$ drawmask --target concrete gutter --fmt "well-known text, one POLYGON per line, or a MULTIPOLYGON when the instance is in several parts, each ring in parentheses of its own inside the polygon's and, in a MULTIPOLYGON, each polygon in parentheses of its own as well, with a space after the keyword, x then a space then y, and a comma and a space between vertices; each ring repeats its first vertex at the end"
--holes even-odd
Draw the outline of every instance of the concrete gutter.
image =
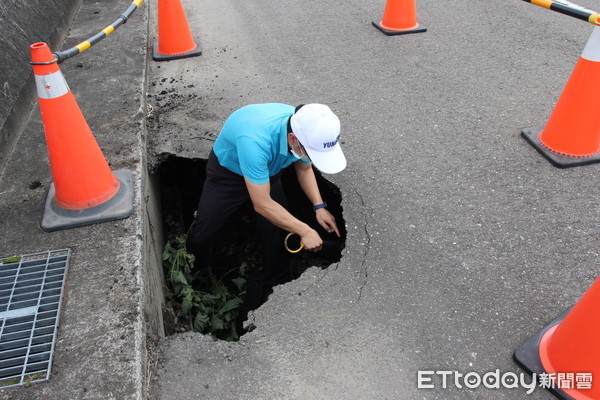
MULTIPOLYGON (((62 63, 60 67, 89 125, 113 171, 124 168, 131 170, 134 176, 134 214, 128 219, 50 233, 43 232, 39 226, 52 177, 49 166, 44 132, 37 104, 30 114, 28 108, 21 111, 21 119, 30 116, 21 132, 0 176, 0 230, 3 239, 0 243, 0 253, 2 257, 66 248, 72 249, 68 281, 50 381, 26 387, 0 391, 0 399, 142 399, 146 397, 146 375, 149 360, 147 342, 152 342, 162 335, 161 305, 163 300, 160 255, 156 250, 162 245, 160 221, 146 170, 145 131, 145 94, 148 22, 148 4, 144 3, 127 23, 91 49, 62 63)), ((116 0, 96 1, 84 0, 65 42, 60 48, 53 45, 51 50, 63 50, 86 39, 114 21, 129 4, 116 0)), ((22 40, 18 68, 16 63, 0 64, 1 70, 18 69, 20 76, 32 77, 27 54, 30 41, 47 40, 54 44, 61 41, 33 35, 22 40)), ((57 11, 61 1, 55 1, 47 8, 57 11)), ((31 21, 31 28, 45 23, 31 21)), ((80 2, 63 3, 75 6, 80 2)))

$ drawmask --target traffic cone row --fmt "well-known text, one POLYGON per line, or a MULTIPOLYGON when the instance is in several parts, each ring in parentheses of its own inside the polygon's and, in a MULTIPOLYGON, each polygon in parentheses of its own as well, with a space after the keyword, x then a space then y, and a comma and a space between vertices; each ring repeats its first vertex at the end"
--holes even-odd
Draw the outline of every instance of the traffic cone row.
MULTIPOLYGON (((33 67, 53 178, 53 183, 47 201, 42 227, 49 231, 128 217, 132 212, 132 174, 128 170, 111 171, 53 56, 46 43, 34 43, 30 48, 33 67)), ((515 351, 514 358, 527 372, 548 375, 554 379, 551 389, 560 399, 600 400, 600 278, 598 278, 574 307, 557 318, 515 351), (561 386, 557 379, 562 375, 584 376, 583 380, 571 381, 568 386, 561 386)), ((546 126, 542 129, 523 130, 522 135, 557 166, 570 166, 600 160, 600 128, 597 122, 597 112, 600 108, 600 97, 596 96, 594 83, 600 80, 600 27, 596 27, 546 126)), ((197 55, 201 52, 193 40, 179 0, 159 0, 159 40, 155 52, 155 59, 173 59, 197 55)), ((388 35, 421 32, 427 29, 417 24, 415 0, 388 0, 381 23, 374 25, 388 35)))

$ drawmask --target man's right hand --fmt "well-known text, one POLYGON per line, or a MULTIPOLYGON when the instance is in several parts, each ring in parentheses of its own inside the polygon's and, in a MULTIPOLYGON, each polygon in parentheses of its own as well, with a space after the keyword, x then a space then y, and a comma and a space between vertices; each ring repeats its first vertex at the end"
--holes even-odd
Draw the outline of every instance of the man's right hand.
POLYGON ((282 206, 270 197, 270 183, 260 184, 253 183, 245 178, 247 189, 256 212, 264 217, 272 223, 285 231, 295 233, 300 236, 306 250, 313 251, 318 251, 322 249, 323 242, 318 233, 305 223, 299 220, 292 215, 282 206))
POLYGON ((301 237, 302 243, 304 243, 304 248, 309 251, 314 251, 312 252, 320 251, 322 248, 323 242, 318 233, 314 229, 310 229, 305 235, 300 235, 301 237))

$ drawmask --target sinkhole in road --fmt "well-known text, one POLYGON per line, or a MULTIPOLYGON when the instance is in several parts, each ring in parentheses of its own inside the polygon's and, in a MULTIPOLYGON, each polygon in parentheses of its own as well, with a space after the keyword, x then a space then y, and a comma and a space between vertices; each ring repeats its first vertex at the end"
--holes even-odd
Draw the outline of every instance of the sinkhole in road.
MULTIPOLYGON (((167 309, 165 313, 165 329, 167 335, 188 330, 193 330, 212 335, 218 339, 236 340, 245 333, 255 328, 254 322, 248 322, 248 313, 263 304, 273 289, 266 286, 261 274, 263 253, 255 223, 255 214, 250 202, 235 213, 228 223, 211 254, 208 268, 201 270, 192 266, 187 270, 178 256, 184 250, 181 239, 192 224, 205 179, 206 159, 193 159, 169 155, 163 157, 154 174, 159 183, 165 252, 163 256, 167 286, 167 309)), ((328 233, 317 223, 312 205, 298 184, 294 167, 289 167, 282 173, 282 182, 291 214, 313 227, 323 239, 325 244, 321 252, 311 252, 304 250, 290 256, 288 282, 297 278, 308 268, 314 266, 325 268, 341 259, 341 253, 345 245, 346 231, 341 203, 342 197, 340 189, 315 170, 318 185, 324 201, 335 218, 342 237, 328 233)), ((288 247, 296 248, 299 242, 293 244, 291 239, 288 247)))

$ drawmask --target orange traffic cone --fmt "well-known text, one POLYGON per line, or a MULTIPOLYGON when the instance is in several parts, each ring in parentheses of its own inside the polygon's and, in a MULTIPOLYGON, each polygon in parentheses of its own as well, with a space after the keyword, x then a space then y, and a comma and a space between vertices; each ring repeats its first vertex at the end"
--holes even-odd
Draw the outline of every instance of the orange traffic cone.
POLYGON ((600 122, 597 117, 600 109, 600 98, 593 87, 600 82, 600 27, 595 27, 590 38, 563 91, 545 127, 541 128, 530 128, 522 131, 522 136, 530 142, 536 149, 556 166, 562 168, 593 163, 600 161, 600 122))
POLYGON ((153 59, 157 61, 162 61, 190 57, 202 55, 201 47, 195 43, 193 38, 182 6, 179 0, 158 0, 158 43, 154 45, 153 59))
POLYGON ((428 29, 420 25, 417 21, 415 0, 387 0, 384 10, 382 21, 378 23, 374 21, 372 22, 374 26, 387 35, 395 35, 424 32, 428 29))
POLYGON ((515 353, 515 360, 531 373, 540 374, 544 373, 552 379, 552 385, 551 389, 556 396, 562 399, 589 400, 600 400, 600 383, 596 379, 600 374, 600 304, 600 278, 598 278, 574 307, 562 315, 522 346, 515 353))
POLYGON ((591 377, 600 377, 600 277, 559 324, 551 327, 543 336, 540 343, 540 358, 545 370, 550 374, 569 373, 585 373, 589 380, 585 380, 583 389, 574 386, 561 389, 575 399, 600 399, 600 383, 596 382, 592 385, 591 377))
POLYGON ((53 182, 47 202, 42 227, 48 231, 67 228, 112 219, 123 218, 131 214, 132 206, 120 204, 124 197, 132 200, 131 187, 128 171, 118 173, 124 177, 120 180, 112 173, 59 68, 57 62, 46 43, 34 43, 30 48, 41 114, 45 132, 53 182))

